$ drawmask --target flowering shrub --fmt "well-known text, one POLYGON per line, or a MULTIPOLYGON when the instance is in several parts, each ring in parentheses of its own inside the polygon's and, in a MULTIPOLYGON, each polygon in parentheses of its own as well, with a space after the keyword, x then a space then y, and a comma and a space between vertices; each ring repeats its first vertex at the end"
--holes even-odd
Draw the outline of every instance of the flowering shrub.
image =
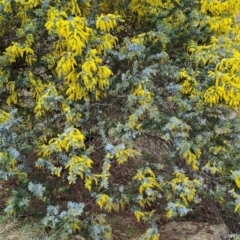
POLYGON ((239 122, 238 109, 240 98, 239 60, 240 56, 239 20, 240 4, 238 0, 130 0, 67 1, 49 0, 0 0, 0 7, 0 148, 0 176, 2 184, 8 186, 11 182, 10 196, 5 209, 6 214, 18 216, 34 206, 34 201, 38 201, 45 226, 65 231, 63 237, 76 232, 88 231, 92 239, 111 239, 111 228, 106 217, 109 212, 130 209, 139 221, 145 221, 149 226, 142 239, 159 239, 156 217, 157 210, 165 211, 165 218, 170 219, 185 216, 207 199, 222 205, 222 210, 238 216, 240 208, 239 122), (78 202, 71 192, 77 187, 83 196, 78 202), (99 209, 99 214, 93 214, 88 208, 93 202, 99 209), (149 149, 139 147, 138 142, 149 140, 149 149), (150 150, 151 145, 160 146, 157 154, 150 150), (122 177, 118 179, 114 174, 120 168, 122 177), (67 199, 63 200, 59 197, 63 192, 67 199), (124 172, 131 167, 131 173, 124 172), (162 207, 155 205, 161 201, 162 207))

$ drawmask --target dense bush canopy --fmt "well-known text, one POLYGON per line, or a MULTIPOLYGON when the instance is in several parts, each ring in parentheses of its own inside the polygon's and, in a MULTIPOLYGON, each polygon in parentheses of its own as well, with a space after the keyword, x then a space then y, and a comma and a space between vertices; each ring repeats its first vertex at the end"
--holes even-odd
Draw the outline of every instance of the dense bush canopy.
POLYGON ((0 175, 2 186, 9 188, 9 197, 5 210, 6 214, 18 216, 37 207, 46 226, 64 231, 63 237, 76 231, 85 232, 93 239, 111 239, 111 227, 104 216, 113 211, 131 210, 138 221, 144 221, 149 225, 141 239, 159 239, 156 217, 159 212, 164 213, 163 218, 172 219, 184 216, 207 202, 212 202, 227 221, 239 218, 240 204, 240 166, 238 108, 240 100, 240 2, 236 0, 118 0, 114 1, 104 0, 0 0, 0 175), (98 214, 94 213, 99 206, 98 214))

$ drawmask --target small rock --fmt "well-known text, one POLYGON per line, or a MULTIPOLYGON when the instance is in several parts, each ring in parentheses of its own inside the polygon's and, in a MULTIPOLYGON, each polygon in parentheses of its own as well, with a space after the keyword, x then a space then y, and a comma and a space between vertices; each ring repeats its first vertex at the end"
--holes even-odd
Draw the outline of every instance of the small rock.
POLYGON ((192 222, 188 221, 184 222, 176 222, 174 221, 163 226, 160 230, 160 239, 167 240, 228 240, 229 238, 229 232, 227 227, 225 224, 213 225, 208 223, 198 222, 192 222))

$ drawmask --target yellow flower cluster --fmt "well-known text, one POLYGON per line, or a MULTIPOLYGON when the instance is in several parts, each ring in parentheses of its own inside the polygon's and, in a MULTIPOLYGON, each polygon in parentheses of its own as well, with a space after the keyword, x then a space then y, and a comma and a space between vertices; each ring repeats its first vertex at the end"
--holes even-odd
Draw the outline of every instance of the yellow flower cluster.
POLYGON ((210 0, 212 1, 206 0, 201 0, 201 12, 205 14, 207 14, 207 12, 209 12, 214 15, 217 16, 218 16, 224 13, 237 14, 239 14, 240 4, 240 2, 235 0, 227 0, 223 1, 219 0, 210 0))
POLYGON ((117 21, 123 21, 120 15, 108 14, 107 15, 101 14, 96 20, 96 28, 102 30, 100 31, 109 32, 115 28, 116 28, 117 24, 117 21))
POLYGON ((10 114, 7 112, 1 109, 0 110, 0 123, 4 123, 6 121, 10 118, 10 114))
MULTIPOLYGON (((70 178, 71 180, 71 176, 76 175, 80 176, 83 180, 84 174, 84 173, 91 169, 93 161, 89 158, 86 156, 72 156, 68 163, 66 164, 65 168, 68 169, 70 178)), ((88 181, 92 180, 88 178, 87 183, 86 181, 86 185, 89 189, 90 185, 89 187, 90 182, 88 181)), ((70 179, 69 184, 73 183, 72 182, 70 179)))
POLYGON ((54 152, 58 151, 60 152, 64 150, 67 152, 68 152, 70 147, 77 148, 75 147, 81 148, 85 148, 84 138, 85 140, 85 138, 83 134, 78 129, 74 128, 68 128, 70 129, 66 129, 63 133, 58 135, 59 136, 50 140, 49 139, 48 145, 43 144, 41 147, 40 152, 43 156, 49 156, 54 152))
POLYGON ((214 34, 211 39, 211 44, 204 46, 198 46, 195 53, 197 63, 202 65, 211 64, 217 65, 215 69, 209 71, 208 76, 216 83, 208 87, 204 95, 204 101, 211 104, 216 104, 222 101, 232 107, 237 108, 240 102, 240 90, 239 67, 239 60, 240 54, 239 50, 240 38, 239 39, 240 29, 237 20, 240 10, 240 2, 233 0, 219 1, 221 0, 214 0, 210 1, 206 0, 201 0, 201 12, 207 16, 208 23, 214 34), (219 43, 221 43, 221 50, 219 47, 219 43))
POLYGON ((12 103, 16 104, 18 100, 18 96, 16 92, 15 91, 15 82, 11 81, 10 80, 7 84, 7 90, 8 90, 10 94, 7 99, 6 102, 8 105, 12 105, 10 104, 12 103))
POLYGON ((124 198, 118 199, 114 201, 113 198, 110 197, 106 194, 100 193, 102 194, 97 195, 96 202, 102 210, 103 207, 104 209, 105 207, 106 211, 111 212, 113 210, 117 212, 119 212, 120 208, 124 209, 123 208, 125 204, 126 204, 124 198))
POLYGON ((182 69, 180 72, 181 79, 183 79, 184 80, 182 84, 181 85, 181 92, 184 94, 196 94, 196 87, 198 86, 198 82, 196 80, 193 76, 189 75, 185 69, 182 69))
POLYGON ((145 90, 142 84, 139 84, 137 88, 136 89, 133 94, 138 97, 139 97, 139 102, 142 106, 143 105, 151 101, 151 92, 149 92, 146 88, 145 90))
POLYGON ((182 185, 183 186, 181 192, 179 193, 179 197, 181 198, 185 205, 186 206, 190 205, 188 204, 194 201, 194 198, 196 194, 196 188, 200 186, 200 183, 198 179, 191 180, 183 173, 179 171, 175 171, 177 172, 174 172, 175 178, 173 178, 171 182, 172 189, 175 193, 177 191, 177 187, 178 185, 182 185))
POLYGON ((198 148, 197 152, 196 150, 194 154, 193 152, 189 150, 185 152, 182 156, 185 160, 186 160, 187 164, 191 166, 193 170, 196 170, 194 171, 198 170, 198 163, 197 161, 201 155, 201 152, 198 148))
POLYGON ((222 165, 221 167, 218 163, 219 162, 214 161, 210 162, 212 161, 207 161, 207 162, 204 167, 204 169, 208 170, 212 173, 210 174, 222 173, 223 171, 222 165))
POLYGON ((150 219, 151 219, 153 215, 156 210, 152 210, 151 212, 145 212, 137 210, 133 212, 135 213, 134 214, 137 219, 137 220, 139 223, 141 219, 145 222, 150 219))
POLYGON ((95 99, 99 100, 101 96, 105 96, 104 89, 108 86, 109 82, 108 79, 112 74, 111 70, 106 66, 102 66, 102 59, 98 56, 103 51, 111 49, 116 43, 117 39, 107 32, 108 32, 117 26, 117 21, 121 17, 112 14, 102 15, 96 19, 96 28, 106 32, 96 39, 94 30, 87 26, 85 18, 76 16, 68 20, 66 12, 51 8, 48 13, 48 20, 45 26, 49 33, 54 32, 61 38, 55 43, 55 48, 54 52, 59 58, 57 65, 56 71, 59 77, 64 77, 64 80, 67 87, 66 93, 69 100, 79 100, 84 99, 89 100, 89 93, 95 93, 95 99), (98 43, 95 48, 88 50, 84 59, 82 55, 83 50, 86 49, 87 44, 91 39, 98 43), (81 59, 81 71, 79 71, 79 62, 75 59, 81 59))
POLYGON ((117 159, 118 164, 122 164, 128 161, 129 158, 133 158, 138 155, 139 155, 139 152, 131 148, 125 148, 127 149, 123 149, 117 150, 115 155, 116 157, 116 161, 117 159))
POLYGON ((16 59, 19 57, 23 58, 25 55, 25 60, 28 65, 31 66, 34 61, 36 61, 35 56, 34 58, 34 53, 33 49, 32 49, 28 46, 22 46, 15 42, 13 42, 12 45, 7 48, 6 49, 4 53, 8 58, 8 62, 11 63, 16 62, 16 59))
POLYGON ((175 4, 179 3, 179 0, 174 0, 176 1, 170 0, 131 0, 129 7, 132 12, 137 14, 139 18, 137 19, 141 20, 141 18, 148 17, 154 14, 155 14, 162 9, 166 8, 170 9, 174 7, 175 5, 175 4))
MULTIPOLYGON (((234 210, 234 212, 238 212, 240 208, 240 195, 233 189, 232 189, 229 191, 235 200, 235 205, 236 203, 234 210)), ((240 186, 239 187, 240 189, 240 186)))
POLYGON ((105 194, 99 194, 97 198, 96 203, 100 206, 101 210, 109 201, 109 196, 105 194))
POLYGON ((240 79, 238 76, 236 66, 236 62, 233 61, 237 59, 234 56, 233 58, 225 60, 225 59, 220 62, 222 63, 218 65, 217 68, 222 70, 220 71, 212 72, 209 72, 209 76, 215 78, 215 86, 212 86, 208 88, 204 95, 204 97, 205 101, 211 104, 215 104, 222 100, 226 103, 234 108, 235 108, 239 105, 240 99, 240 79))
POLYGON ((15 2, 20 4, 26 8, 24 9, 32 9, 36 7, 42 3, 42 0, 15 0, 15 2))
POLYGON ((145 192, 147 196, 148 197, 140 197, 138 200, 138 202, 141 207, 145 207, 146 204, 150 206, 151 204, 151 202, 153 202, 158 194, 159 194, 158 190, 162 188, 161 187, 157 180, 157 179, 153 171, 148 167, 147 167, 144 169, 137 170, 137 174, 133 177, 133 180, 137 181, 140 183, 139 190, 139 194, 142 196, 145 192), (150 190, 151 194, 147 194, 150 190))

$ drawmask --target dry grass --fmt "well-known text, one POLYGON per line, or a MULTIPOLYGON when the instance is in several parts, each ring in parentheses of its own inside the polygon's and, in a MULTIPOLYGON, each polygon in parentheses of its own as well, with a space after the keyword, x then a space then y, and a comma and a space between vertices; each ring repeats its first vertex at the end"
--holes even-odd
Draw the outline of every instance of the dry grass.
POLYGON ((39 226, 35 225, 29 218, 28 221, 18 221, 10 220, 5 217, 0 217, 0 240, 38 240, 48 239, 50 240, 47 236, 45 231, 39 226))
MULTIPOLYGON (((59 236, 52 234, 49 235, 40 224, 37 223, 36 219, 30 219, 30 218, 23 220, 11 220, 5 217, 0 215, 0 240, 59 240, 59 236)), ((124 212, 117 214, 110 214, 108 221, 112 226, 113 230, 113 239, 120 240, 133 240, 138 239, 145 232, 146 228, 145 224, 136 222, 135 218, 132 213, 128 212, 124 212)), ((70 237, 69 239, 76 240, 87 240, 90 238, 84 238, 79 235, 75 235, 70 237)))

